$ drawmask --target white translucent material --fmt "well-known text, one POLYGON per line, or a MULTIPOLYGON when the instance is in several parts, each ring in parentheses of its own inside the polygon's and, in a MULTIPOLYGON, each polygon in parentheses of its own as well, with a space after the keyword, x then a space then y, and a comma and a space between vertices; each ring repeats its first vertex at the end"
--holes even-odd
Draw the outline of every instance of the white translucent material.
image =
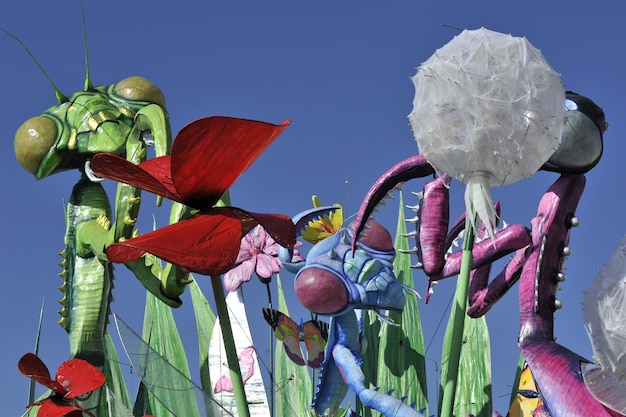
POLYGON ((440 49, 417 69, 417 74, 412 78, 416 90, 412 111, 409 117, 419 150, 434 167, 467 184, 466 198, 470 203, 468 209, 472 208, 489 229, 495 218, 491 205, 489 187, 505 185, 530 177, 544 164, 559 146, 565 118, 565 92, 559 76, 549 65, 540 52, 524 38, 515 37, 481 28, 476 30, 465 30, 440 49), (490 218, 483 219, 483 207, 490 218))
POLYGON ((617 377, 626 377, 626 235, 624 235, 609 261, 602 268, 590 286, 584 292, 583 306, 585 326, 591 340, 595 358, 603 368, 617 374, 617 377))

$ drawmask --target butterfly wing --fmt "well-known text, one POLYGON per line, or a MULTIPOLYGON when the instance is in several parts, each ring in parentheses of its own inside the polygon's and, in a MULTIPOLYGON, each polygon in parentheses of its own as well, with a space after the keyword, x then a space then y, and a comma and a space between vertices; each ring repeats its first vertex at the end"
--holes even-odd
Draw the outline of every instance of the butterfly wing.
POLYGON ((303 327, 303 340, 304 340, 307 352, 307 363, 310 368, 319 368, 324 360, 324 351, 328 335, 328 327, 326 323, 315 320, 304 322, 303 327), (323 325, 326 325, 326 330, 323 332, 323 325))
POLYGON ((53 391, 57 394, 61 395, 65 395, 67 390, 56 381, 51 379, 49 371, 47 367, 36 354, 26 353, 18 362, 18 368, 21 373, 53 391))
POLYGON ((169 155, 154 158, 141 163, 137 165, 121 157, 112 154, 104 153, 100 153, 93 156, 90 166, 93 172, 101 177, 106 178, 130 185, 136 188, 142 189, 175 201, 182 202, 182 200, 175 188, 171 178, 170 157, 169 155))
POLYGON ((106 382, 106 377, 98 368, 86 361, 81 359, 71 359, 62 363, 57 370, 56 377, 57 382, 67 389, 65 398, 71 399, 93 391, 101 387, 106 382))
POLYGON ((201 209, 212 207, 218 200, 234 183, 237 179, 289 125, 289 120, 279 125, 256 121, 226 117, 207 117, 191 122, 180 131, 173 143, 171 158, 172 176, 175 188, 189 206, 201 209))
POLYGON ((235 262, 238 254, 242 234, 241 221, 232 208, 217 208, 205 212, 201 212, 192 217, 135 238, 113 244, 106 249, 107 256, 111 261, 125 263, 138 259, 146 253, 150 253, 167 262, 173 263, 188 271, 208 275, 219 275, 231 269, 235 262))
POLYGON ((263 311, 264 317, 273 329, 277 339, 284 343, 283 344, 287 355, 296 365, 304 366, 305 362, 300 345, 299 330, 298 324, 290 318, 281 312, 276 310, 264 308, 263 311))

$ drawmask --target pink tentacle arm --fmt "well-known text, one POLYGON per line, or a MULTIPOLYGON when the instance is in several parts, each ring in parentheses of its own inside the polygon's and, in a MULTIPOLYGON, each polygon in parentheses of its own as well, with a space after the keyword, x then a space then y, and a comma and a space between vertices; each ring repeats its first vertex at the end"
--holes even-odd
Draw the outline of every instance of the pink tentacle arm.
MULTIPOLYGON (((446 254, 465 227, 465 214, 461 215, 448 231, 449 215, 449 196, 450 180, 447 175, 442 175, 425 185, 422 195, 422 201, 416 217, 416 231, 415 236, 418 244, 414 251, 417 255, 419 262, 417 267, 422 268, 431 281, 435 281, 458 274, 460 270, 462 255, 462 251, 446 254)), ((529 234, 523 226, 516 225, 499 232, 493 241, 483 240, 475 243, 473 251, 473 267, 477 268, 490 263, 523 246, 527 245, 530 241, 529 234)), ((497 202, 494 208, 499 217, 500 206, 497 202)), ((481 234, 479 239, 485 239, 481 234)))
MULTIPOLYGON (((506 228, 496 235, 497 243, 487 240, 483 240, 477 243, 476 252, 478 258, 474 264, 474 268, 471 273, 468 294, 468 314, 472 317, 479 317, 485 314, 519 279, 529 246, 530 236, 526 228, 519 225, 514 225, 506 228), (508 263, 503 271, 489 284, 489 279, 492 263, 491 258, 499 251, 503 253, 510 248, 518 247, 524 245, 523 249, 518 249, 513 259, 508 263), (494 246, 499 250, 494 252, 494 246)), ((478 238, 486 239, 486 232, 483 224, 478 233, 478 238)), ((499 220, 500 210, 499 203, 495 205, 495 210, 499 220)))
MULTIPOLYGON (((465 224, 465 215, 461 216, 448 231, 449 217, 449 196, 450 178, 445 174, 437 177, 424 186, 420 206, 412 207, 417 213, 415 219, 410 219, 416 223, 416 230, 409 235, 416 238, 417 246, 410 251, 416 254, 419 262, 415 267, 422 268, 431 281, 442 279, 459 273, 461 264, 461 251, 455 252, 446 257, 446 252, 463 229, 465 224)), ((367 233, 365 229, 367 220, 388 195, 406 181, 435 174, 435 170, 422 155, 418 155, 407 159, 397 164, 385 173, 376 181, 367 194, 357 215, 353 245, 360 234, 367 233)), ((530 242, 530 233, 524 225, 512 225, 496 233, 495 241, 487 240, 475 243, 473 252, 474 268, 479 268, 513 252, 527 247, 530 242)), ((485 281, 475 281, 474 290, 478 297, 481 290, 490 295, 483 300, 497 301, 519 277, 519 266, 514 273, 509 273, 499 278, 489 287, 485 281)), ((486 312, 487 306, 480 307, 486 312)))
POLYGON ((585 177, 581 175, 566 175, 559 178, 548 190, 539 203, 536 217, 531 220, 532 250, 527 259, 522 272, 519 291, 520 317, 520 344, 536 340, 553 341, 553 314, 561 305, 554 297, 559 283, 565 279, 561 271, 564 259, 570 254, 569 243, 570 228, 578 223, 574 213, 584 189, 585 177))
MULTIPOLYGON (((444 254, 463 230, 465 225, 465 213, 454 223, 446 236, 449 207, 449 186, 445 183, 446 179, 440 177, 429 183, 424 188, 423 199, 416 230, 417 246, 415 251, 420 261, 418 265, 423 268, 431 283, 460 273, 462 255, 461 251, 453 252, 446 258, 444 254)), ((481 268, 513 252, 527 247, 530 242, 530 231, 523 225, 515 224, 497 232, 493 240, 489 239, 476 242, 473 249, 473 269, 481 268)), ((475 317, 485 314, 518 279, 521 271, 521 265, 514 269, 509 267, 509 273, 500 275, 490 285, 488 279, 490 267, 480 274, 470 280, 469 307, 475 317)), ((501 206, 497 202, 494 209, 499 215, 501 206)))
POLYGON ((361 205, 356 218, 353 224, 355 232, 352 242, 352 250, 354 254, 356 242, 360 239, 368 221, 378 205, 384 201, 388 195, 408 180, 424 177, 435 174, 435 170, 422 155, 416 155, 406 159, 393 166, 390 170, 386 171, 373 185, 368 192, 361 205))
POLYGON ((577 224, 574 213, 584 189, 585 179, 583 175, 563 175, 550 188, 540 202, 536 216, 532 221, 532 249, 523 267, 521 275, 519 292, 520 308, 520 327, 519 344, 522 352, 533 373, 534 378, 552 417, 605 417, 619 415, 601 405, 589 392, 585 386, 581 371, 581 363, 588 361, 555 342, 553 333, 554 313, 561 306, 555 295, 558 285, 565 277, 561 272, 564 260, 569 254, 569 236, 571 227, 577 224))
MULTIPOLYGON (((439 279, 457 274, 460 267, 461 253, 451 255, 446 261, 445 253, 464 226, 464 216, 459 217, 448 234, 449 214, 449 196, 450 178, 444 174, 425 184, 421 205, 416 219, 417 229, 414 235, 419 243, 415 250, 426 274, 434 279, 439 279)), ((395 165, 378 179, 370 189, 363 201, 354 224, 353 248, 365 229, 367 221, 376 209, 394 190, 399 188, 406 181, 435 174, 435 170, 421 154, 406 159, 395 165)), ((505 228, 505 232, 496 237, 496 251, 493 250, 493 243, 485 241, 477 243, 474 255, 476 266, 491 262, 527 245, 531 240, 524 226, 513 225, 511 230, 505 228)))

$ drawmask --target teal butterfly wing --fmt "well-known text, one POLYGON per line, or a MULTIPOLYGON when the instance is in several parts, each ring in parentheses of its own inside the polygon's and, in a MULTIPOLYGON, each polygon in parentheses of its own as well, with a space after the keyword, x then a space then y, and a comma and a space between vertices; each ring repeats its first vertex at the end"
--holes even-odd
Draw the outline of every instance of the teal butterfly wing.
POLYGON ((307 363, 310 368, 320 368, 324 359, 324 352, 328 335, 328 324, 318 320, 311 320, 304 323, 302 327, 303 340, 305 344, 307 352, 307 363))
POLYGON ((271 326, 278 340, 284 343, 283 344, 287 355, 296 365, 304 366, 305 362, 300 345, 299 330, 298 324, 286 315, 277 310, 263 308, 263 314, 265 319, 271 326))
POLYGON ((311 320, 299 325, 292 319, 280 311, 266 308, 263 308, 263 314, 265 319, 271 326, 278 340, 282 342, 288 357, 296 364, 302 366, 306 364, 313 368, 319 368, 323 362, 324 356, 324 350, 328 336, 328 324, 317 320, 311 320), (304 341, 307 352, 307 361, 305 362, 300 343, 304 341))

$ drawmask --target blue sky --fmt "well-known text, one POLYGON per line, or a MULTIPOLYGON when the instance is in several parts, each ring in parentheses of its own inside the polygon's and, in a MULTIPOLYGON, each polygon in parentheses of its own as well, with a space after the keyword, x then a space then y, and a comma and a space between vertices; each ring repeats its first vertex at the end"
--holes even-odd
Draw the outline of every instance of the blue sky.
MULTIPOLYGON (((528 38, 544 55, 568 88, 591 98, 604 108, 610 128, 605 137, 605 157, 587 176, 587 187, 577 211, 582 223, 571 235, 573 254, 566 263, 568 279, 559 295, 565 307, 556 314, 555 332, 561 344, 589 358, 592 351, 582 322, 582 294, 626 231, 623 215, 626 210, 622 173, 626 145, 619 135, 623 130, 625 57, 622 28, 626 6, 615 1, 527 2, 475 1, 424 2, 394 0, 383 2, 177 1, 85 2, 92 79, 96 85, 115 83, 130 75, 142 75, 157 84, 166 96, 173 133, 197 117, 223 115, 278 122, 290 117, 293 123, 232 188, 233 204, 254 211, 293 214, 310 207, 310 196, 317 193, 324 203, 343 203, 352 214, 373 182, 395 163, 418 152, 406 115, 411 111, 414 92, 410 78, 418 65, 459 32, 443 25, 473 29, 481 27, 528 38)), ((32 350, 42 296, 47 296, 40 355, 53 369, 67 357, 67 337, 57 322, 60 253, 64 234, 63 206, 79 173, 67 172, 37 181, 19 166, 12 151, 12 137, 21 123, 55 104, 54 91, 20 46, 4 34, 0 38, 3 63, 0 67, 0 130, 7 149, 0 156, 3 232, 3 301, 0 307, 5 342, 0 345, 0 387, 5 397, 4 415, 20 416, 27 398, 27 380, 16 371, 19 356, 32 350)), ((85 75, 80 7, 77 1, 61 2, 26 0, 0 4, 0 25, 18 36, 28 45, 61 90, 67 94, 82 89, 85 75)), ((487 316, 491 334, 495 405, 504 413, 519 352, 516 345, 518 325, 517 286, 487 316)), ((502 201, 502 216, 507 222, 529 224, 543 191, 556 179, 556 174, 540 173, 526 181, 494 190, 494 198, 502 201)), ((143 312, 143 288, 122 266, 117 267, 114 310, 139 330, 143 312)), ((443 329, 435 331, 456 282, 452 279, 440 284, 430 304, 420 305, 427 341, 434 340, 427 354, 433 364, 438 360, 443 329)), ((187 297, 176 315, 190 340, 190 362, 195 360, 191 303, 187 297)), ((261 285, 252 282, 246 292, 252 306, 251 319, 265 336, 265 324, 259 311, 265 300, 254 298, 261 285)), ((157 209, 150 198, 143 199, 141 231, 150 230, 153 212, 162 225, 169 209, 157 209)), ((393 231, 398 207, 389 204, 379 219, 393 231)), ((452 216, 462 213, 462 185, 454 182, 452 216)), ((405 202, 413 204, 410 191, 419 191, 425 182, 417 180, 405 184, 405 202)), ((427 279, 419 272, 415 274, 417 289, 424 293, 427 279)), ((208 277, 196 277, 210 297, 208 277)), ((282 277, 288 284, 293 279, 287 272, 282 277)), ((299 313, 293 297, 295 317, 299 313)))

